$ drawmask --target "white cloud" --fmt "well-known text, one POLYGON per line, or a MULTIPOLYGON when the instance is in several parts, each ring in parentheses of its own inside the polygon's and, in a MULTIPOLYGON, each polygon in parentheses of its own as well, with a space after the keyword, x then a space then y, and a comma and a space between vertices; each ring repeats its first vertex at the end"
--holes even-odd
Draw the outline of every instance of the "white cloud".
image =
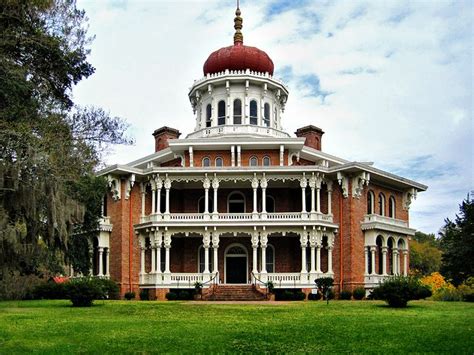
MULTIPOLYGON (((415 177, 411 171, 403 168, 421 156, 431 156, 425 164, 428 173, 416 176, 419 181, 428 185, 430 190, 421 194, 413 204, 411 225, 427 232, 436 232, 446 216, 453 217, 459 203, 474 186, 473 180, 472 61, 472 4, 467 1, 445 2, 367 1, 304 2, 268 18, 269 1, 241 1, 244 24, 244 42, 267 51, 274 61, 276 69, 290 67, 294 76, 289 82, 290 96, 283 124, 290 133, 309 123, 319 126, 326 132, 323 143, 325 151, 352 160, 375 161, 376 166, 393 171, 402 171, 405 177, 415 177), (320 79, 320 89, 332 93, 322 102, 321 97, 308 97, 308 88, 298 84, 298 78, 314 74, 320 79)), ((186 94, 194 79, 201 78, 203 62, 212 51, 232 43, 234 8, 225 1, 189 2, 122 2, 118 6, 113 2, 80 1, 90 18, 91 32, 97 35, 90 59, 97 69, 96 74, 75 89, 75 97, 80 104, 94 104, 108 109, 115 115, 125 116, 132 125, 131 132, 137 140, 136 148, 120 147, 107 159, 108 163, 123 163, 153 152, 152 131, 160 126, 169 125, 188 133, 194 128, 194 117, 186 94)))

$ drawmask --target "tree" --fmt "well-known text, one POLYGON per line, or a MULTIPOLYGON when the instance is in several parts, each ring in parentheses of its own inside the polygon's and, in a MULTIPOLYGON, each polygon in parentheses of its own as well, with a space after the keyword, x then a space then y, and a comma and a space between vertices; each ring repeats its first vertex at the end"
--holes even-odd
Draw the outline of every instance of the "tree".
POLYGON ((454 221, 447 219, 440 235, 441 236, 440 243, 443 252, 442 259, 441 273, 448 278, 452 280, 453 284, 457 286, 470 277, 474 276, 474 193, 463 201, 459 207, 460 211, 456 216, 454 221))
MULTIPOLYGON (((76 244, 69 239, 79 229, 89 230, 100 216, 95 196, 89 203, 90 191, 85 184, 100 184, 93 176, 106 146, 110 144, 131 143, 124 133, 127 127, 122 119, 111 116, 103 110, 91 107, 83 108, 75 106, 71 98, 71 88, 81 80, 93 74, 94 68, 87 62, 88 46, 92 38, 87 36, 87 20, 84 11, 77 9, 75 0, 0 0, 0 222, 0 274, 16 269, 23 273, 38 273, 43 266, 50 270, 53 265, 61 265, 68 256, 69 248, 76 244)), ((77 255, 68 258, 77 263, 77 255)), ((85 264, 83 255, 79 264, 85 264)))
POLYGON ((416 273, 424 276, 440 270, 441 264, 441 251, 439 248, 439 241, 436 239, 434 234, 427 234, 420 232, 416 232, 415 235, 410 243, 410 269, 416 273))

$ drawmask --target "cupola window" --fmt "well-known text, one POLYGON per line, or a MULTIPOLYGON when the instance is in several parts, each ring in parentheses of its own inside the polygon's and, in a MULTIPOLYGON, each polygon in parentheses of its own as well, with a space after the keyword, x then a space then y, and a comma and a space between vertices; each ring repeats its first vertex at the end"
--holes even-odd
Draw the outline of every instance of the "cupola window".
POLYGON ((242 103, 240 99, 235 99, 233 105, 233 123, 236 124, 241 124, 242 122, 242 103))
POLYGON ((270 158, 267 156, 266 155, 263 159, 263 166, 270 166, 270 158))
POLYGON ((218 167, 222 167, 223 165, 223 159, 221 157, 217 157, 215 161, 215 166, 218 167))
POLYGON ((218 104, 218 125, 225 125, 225 118, 226 112, 225 114, 226 109, 225 108, 225 101, 221 100, 218 104))
POLYGON ((211 120, 212 112, 212 108, 211 104, 208 104, 206 108, 206 127, 211 127, 211 120))
POLYGON ((258 161, 257 157, 254 156, 250 158, 249 163, 250 166, 258 166, 258 161))
POLYGON ((270 127, 270 105, 267 103, 265 103, 264 106, 264 118, 263 120, 264 126, 269 127, 270 127))
POLYGON ((253 100, 250 103, 250 124, 255 125, 259 124, 258 123, 258 114, 257 101, 253 100))
POLYGON ((205 167, 209 167, 210 165, 210 159, 208 157, 204 157, 206 158, 203 158, 202 162, 202 166, 205 167))

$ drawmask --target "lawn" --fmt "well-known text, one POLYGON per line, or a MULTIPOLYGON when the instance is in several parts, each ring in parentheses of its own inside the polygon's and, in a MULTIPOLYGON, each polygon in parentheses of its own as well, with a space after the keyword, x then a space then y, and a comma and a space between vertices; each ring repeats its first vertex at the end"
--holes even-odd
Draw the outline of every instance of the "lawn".
POLYGON ((380 352, 387 353, 400 352, 474 353, 474 304, 421 301, 411 302, 407 309, 390 309, 380 302, 370 301, 333 301, 328 305, 320 301, 255 304, 204 304, 185 302, 98 301, 93 308, 71 308, 69 301, 23 301, 19 302, 0 302, 0 353, 25 352, 56 353, 85 352, 89 353, 156 352, 192 353, 217 352, 380 352))

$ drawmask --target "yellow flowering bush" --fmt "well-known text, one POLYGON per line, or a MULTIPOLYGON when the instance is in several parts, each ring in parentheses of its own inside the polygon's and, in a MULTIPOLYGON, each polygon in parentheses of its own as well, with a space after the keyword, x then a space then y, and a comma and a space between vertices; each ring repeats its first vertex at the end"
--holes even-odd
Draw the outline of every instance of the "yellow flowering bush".
POLYGON ((436 293, 442 289, 447 289, 451 290, 456 288, 451 284, 452 283, 447 282, 443 276, 438 272, 434 272, 434 273, 424 277, 420 280, 423 285, 430 287, 430 288, 434 295, 436 293))

